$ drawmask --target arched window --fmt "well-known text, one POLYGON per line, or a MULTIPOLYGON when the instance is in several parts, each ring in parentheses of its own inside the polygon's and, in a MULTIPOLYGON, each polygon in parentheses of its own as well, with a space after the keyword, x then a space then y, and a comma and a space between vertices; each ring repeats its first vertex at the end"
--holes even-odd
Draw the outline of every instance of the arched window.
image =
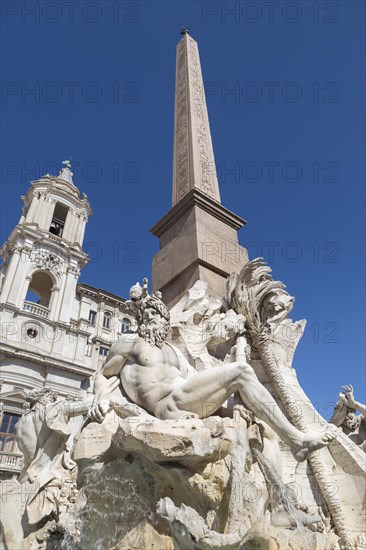
POLYGON ((59 237, 63 236, 62 235, 68 211, 68 207, 60 203, 56 203, 55 209, 49 230, 49 232, 59 237))
POLYGON ((30 289, 28 289, 26 297, 26 301, 30 302, 39 303, 40 303, 40 297, 37 293, 30 289))
POLYGON ((131 326, 131 322, 128 318, 124 318, 122 319, 121 328, 121 333, 126 333, 130 332, 131 326))
POLYGON ((53 283, 51 276, 44 272, 35 272, 32 276, 28 288, 27 294, 25 300, 29 302, 33 302, 48 308, 50 302, 51 294, 53 283))
POLYGON ((103 328, 107 328, 108 329, 110 328, 111 320, 111 316, 112 316, 110 312, 106 311, 104 314, 103 321, 103 328))

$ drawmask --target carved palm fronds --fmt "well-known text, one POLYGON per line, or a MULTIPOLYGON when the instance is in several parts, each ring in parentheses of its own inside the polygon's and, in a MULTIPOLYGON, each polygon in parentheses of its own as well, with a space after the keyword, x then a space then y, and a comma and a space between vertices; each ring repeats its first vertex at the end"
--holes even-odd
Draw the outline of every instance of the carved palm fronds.
POLYGON ((274 307, 284 293, 289 298, 288 293, 284 290, 285 286, 282 282, 274 281, 270 274, 272 270, 261 258, 256 258, 245 265, 239 275, 232 277, 229 281, 227 300, 235 311, 244 315, 246 319, 246 326, 253 344, 260 354, 264 365, 270 377, 279 397, 285 408, 292 423, 302 430, 306 430, 306 423, 297 413, 298 408, 284 379, 282 373, 272 349, 270 338, 270 322, 274 320, 271 324, 272 328, 281 322, 288 312, 282 301, 277 309, 283 310, 280 320, 276 320, 276 312, 274 307))
POLYGON ((257 258, 245 264, 239 275, 234 275, 229 278, 227 292, 227 302, 236 312, 245 315, 247 322, 247 329, 255 342, 268 327, 267 321, 273 312, 269 306, 271 301, 275 300, 281 295, 285 295, 290 298, 285 290, 285 285, 279 281, 274 281, 270 274, 272 270, 263 260, 263 258, 257 258))
MULTIPOLYGON (((227 285, 226 305, 246 317, 246 328, 254 345, 261 357, 264 367, 283 406, 291 423, 305 433, 308 429, 307 422, 303 416, 298 414, 298 406, 283 375, 283 367, 279 362, 274 354, 271 339, 271 332, 277 329, 288 316, 293 304, 293 300, 285 290, 285 286, 282 282, 274 281, 270 274, 272 270, 261 258, 257 258, 245 264, 239 275, 234 274, 229 277, 227 285)), ((344 513, 338 499, 333 493, 331 486, 331 473, 323 463, 319 451, 311 454, 308 459, 309 463, 329 509, 338 533, 346 549, 350 549, 354 546, 347 530, 344 513)))

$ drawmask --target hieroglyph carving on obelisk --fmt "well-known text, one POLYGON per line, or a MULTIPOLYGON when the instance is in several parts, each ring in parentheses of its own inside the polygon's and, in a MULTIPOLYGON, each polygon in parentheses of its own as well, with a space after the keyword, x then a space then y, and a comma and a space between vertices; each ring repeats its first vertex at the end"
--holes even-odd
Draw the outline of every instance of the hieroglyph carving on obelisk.
POLYGON ((179 202, 192 188, 196 188, 220 203, 220 197, 206 103, 197 42, 191 38, 188 33, 184 33, 182 38, 177 47, 176 91, 175 100, 174 162, 173 167, 173 206, 179 202))

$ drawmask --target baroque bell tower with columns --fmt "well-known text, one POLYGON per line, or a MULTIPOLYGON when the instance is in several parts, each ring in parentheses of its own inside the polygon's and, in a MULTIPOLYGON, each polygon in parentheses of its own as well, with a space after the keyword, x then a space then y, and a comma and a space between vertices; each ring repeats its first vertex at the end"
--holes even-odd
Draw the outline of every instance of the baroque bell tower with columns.
POLYGON ((5 390, 13 387, 29 388, 42 386, 46 384, 64 393, 79 394, 84 379, 90 372, 90 359, 85 353, 88 337, 86 325, 78 321, 79 298, 77 294, 77 288, 80 271, 87 263, 88 258, 82 247, 86 223, 92 211, 88 200, 73 183, 70 161, 66 161, 58 176, 45 175, 32 183, 26 195, 22 197, 23 207, 20 219, 1 249, 2 263, 0 274, 0 298, 1 328, 0 341, 1 381, 5 390))
POLYGON ((88 256, 83 250, 84 235, 87 221, 92 212, 88 198, 74 185, 70 162, 64 161, 64 166, 58 176, 46 175, 33 182, 23 199, 23 209, 20 219, 1 249, 2 263, 0 277, 0 479, 19 474, 22 457, 14 438, 14 425, 24 411, 26 396, 29 390, 47 387, 61 395, 79 398, 87 391, 91 375, 101 368, 111 346, 123 332, 132 331, 134 319, 124 298, 104 290, 79 282, 80 271, 87 264, 88 256))
POLYGON ((64 167, 56 178, 48 174, 33 182, 26 196, 22 197, 24 206, 20 220, 2 249, 3 263, 1 274, 1 286, 0 303, 14 308, 32 311, 37 309, 39 314, 51 321, 70 322, 73 301, 80 270, 87 262, 87 257, 82 248, 86 223, 92 210, 86 195, 80 196, 80 192, 73 183, 73 176, 69 161, 64 161, 64 167), (38 296, 37 304, 26 299, 29 293, 38 296))

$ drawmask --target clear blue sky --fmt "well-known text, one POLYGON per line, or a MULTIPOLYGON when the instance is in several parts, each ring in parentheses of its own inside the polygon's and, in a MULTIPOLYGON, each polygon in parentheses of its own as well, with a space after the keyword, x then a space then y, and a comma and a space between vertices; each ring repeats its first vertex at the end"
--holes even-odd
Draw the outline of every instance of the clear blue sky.
POLYGON ((82 272, 82 282, 125 296, 131 284, 151 274, 151 259, 159 243, 147 230, 169 210, 171 203, 175 52, 181 26, 187 26, 199 44, 213 140, 223 204, 249 221, 240 234, 240 242, 248 247, 251 258, 261 255, 272 264, 274 277, 285 282, 289 292, 297 298, 292 318, 309 320, 293 362, 304 389, 327 418, 342 384, 354 383, 357 397, 365 402, 364 349, 364 185, 365 115, 364 111, 365 25, 365 4, 361 1, 269 3, 264 2, 104 2, 2 2, 2 169, 1 188, 2 208, 1 241, 5 240, 20 216, 20 195, 25 194, 31 180, 47 172, 57 174, 60 162, 72 155, 76 185, 88 195, 95 214, 88 222, 85 245, 93 260, 82 272))

